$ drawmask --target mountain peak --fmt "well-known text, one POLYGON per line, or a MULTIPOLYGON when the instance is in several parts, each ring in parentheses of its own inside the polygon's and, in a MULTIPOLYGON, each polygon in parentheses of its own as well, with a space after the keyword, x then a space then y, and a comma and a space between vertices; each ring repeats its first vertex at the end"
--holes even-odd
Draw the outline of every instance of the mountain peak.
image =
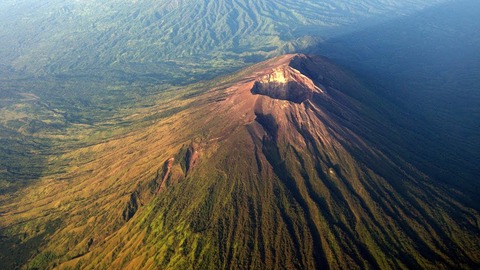
POLYGON ((478 234, 478 215, 459 221, 457 213, 474 213, 453 199, 446 199, 443 188, 437 188, 428 178, 400 156, 382 149, 397 147, 377 131, 389 129, 391 125, 374 111, 367 110, 367 103, 354 97, 373 97, 370 102, 382 102, 350 74, 322 56, 285 55, 255 65, 225 79, 202 85, 199 94, 168 100, 170 106, 185 106, 182 110, 172 113, 169 106, 161 112, 169 112, 164 118, 128 135, 81 149, 65 156, 66 162, 78 158, 79 166, 60 175, 64 180, 48 179, 27 190, 25 198, 1 207, 0 228, 13 228, 25 235, 42 224, 53 232, 36 261, 52 257, 51 267, 93 269, 103 264, 113 269, 174 269, 183 268, 216 269, 244 268, 259 269, 344 269, 367 268, 384 269, 411 268, 453 269, 465 260, 465 268, 478 262, 478 256, 467 254, 465 250, 479 250, 477 242, 472 241, 478 234), (430 262, 433 255, 443 260, 430 262), (27 213, 35 218, 25 222, 27 213), (441 235, 442 231, 451 232, 451 236, 441 235), (129 263, 125 254, 133 254, 129 263))
POLYGON ((314 82, 308 77, 303 74, 299 71, 291 67, 290 63, 273 68, 270 73, 262 76, 256 80, 251 91, 254 94, 265 95, 275 99, 286 100, 297 103, 301 103, 306 100, 311 99, 313 92, 323 93, 323 90, 316 86, 314 82))

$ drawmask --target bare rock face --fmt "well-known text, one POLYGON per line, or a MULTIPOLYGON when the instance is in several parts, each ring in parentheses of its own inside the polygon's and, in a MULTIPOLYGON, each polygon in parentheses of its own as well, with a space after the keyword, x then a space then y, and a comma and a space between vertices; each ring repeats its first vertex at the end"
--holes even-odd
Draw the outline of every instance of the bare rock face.
POLYGON ((311 98, 314 92, 324 92, 315 85, 313 81, 299 71, 287 65, 283 65, 272 70, 272 72, 258 79, 254 84, 251 90, 251 94, 256 94, 268 96, 275 99, 286 100, 296 103, 301 103, 311 98))
POLYGON ((171 172, 173 164, 174 164, 175 158, 171 157, 173 158, 168 159, 164 164, 160 179, 161 179, 161 181, 159 189, 157 190, 157 194, 158 194, 166 189, 167 182, 169 177, 171 176, 171 172))
POLYGON ((199 157, 198 146, 198 144, 194 143, 192 143, 187 150, 186 157, 186 174, 195 166, 199 157))

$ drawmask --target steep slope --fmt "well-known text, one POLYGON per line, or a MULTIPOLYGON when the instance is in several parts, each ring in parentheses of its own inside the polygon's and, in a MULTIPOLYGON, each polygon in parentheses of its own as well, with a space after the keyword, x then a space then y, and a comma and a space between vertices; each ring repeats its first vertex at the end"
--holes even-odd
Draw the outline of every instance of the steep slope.
POLYGON ((386 112, 384 104, 350 74, 323 58, 300 55, 285 55, 256 65, 218 81, 203 84, 176 101, 179 111, 127 136, 66 154, 63 158, 72 162, 62 179, 48 179, 1 203, 0 225, 6 236, 18 236, 17 248, 34 241, 42 242, 40 253, 27 263, 29 267, 46 267, 94 269, 110 268, 139 269, 283 269, 429 268, 433 269, 474 268, 479 266, 480 215, 477 210, 465 206, 462 191, 440 185, 409 163, 404 152, 383 152, 384 148, 395 149, 394 125, 381 115, 386 112), (378 108, 367 108, 361 101, 366 98, 378 101, 378 108))
MULTIPOLYGON (((480 77, 477 72, 480 68, 480 55, 477 50, 480 46, 480 22, 477 18, 477 12, 480 8, 480 2, 473 0, 463 0, 450 2, 423 11, 411 16, 402 18, 333 40, 321 50, 321 54, 328 54, 338 63, 347 66, 363 79, 369 79, 370 83, 378 85, 375 89, 377 93, 390 99, 404 110, 412 112, 412 116, 418 119, 427 119, 421 125, 430 127, 423 136, 430 138, 430 146, 418 149, 420 157, 417 164, 422 170, 431 172, 444 181, 460 186, 464 184, 467 189, 480 191, 480 185, 473 186, 480 174, 480 96, 480 77), (421 164, 422 160, 431 162, 435 167, 431 169, 421 164), (458 174, 464 174, 465 183, 458 181, 458 174)), ((480 206, 480 197, 476 204, 480 206)))

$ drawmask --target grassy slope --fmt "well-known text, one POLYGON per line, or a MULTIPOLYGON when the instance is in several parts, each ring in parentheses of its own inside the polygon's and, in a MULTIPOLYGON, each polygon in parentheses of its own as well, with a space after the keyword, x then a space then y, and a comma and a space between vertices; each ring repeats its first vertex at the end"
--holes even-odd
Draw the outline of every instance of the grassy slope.
MULTIPOLYGON (((2 240, 2 265, 8 269, 28 258, 35 249, 45 240, 45 233, 55 231, 59 224, 65 224, 65 214, 75 209, 72 213, 76 214, 87 213, 82 208, 90 209, 84 198, 94 195, 90 190, 85 190, 85 186, 96 181, 105 182, 107 178, 114 182, 119 177, 115 174, 123 175, 129 163, 133 163, 133 150, 129 148, 128 139, 125 134, 134 130, 141 136, 146 126, 172 114, 176 107, 180 108, 184 105, 170 102, 173 97, 179 98, 185 91, 171 90, 158 95, 153 99, 156 100, 152 106, 143 109, 135 108, 135 115, 128 110, 114 120, 97 122, 93 125, 71 125, 66 131, 62 131, 62 137, 49 138, 52 145, 49 145, 50 155, 45 158, 49 172, 43 172, 40 178, 32 185, 13 193, 6 193, 1 195, 2 229, 2 236, 9 236, 2 240), (118 160, 118 155, 108 154, 110 148, 123 144, 123 154, 130 156, 132 159, 125 159, 122 165, 114 168, 114 160, 118 160), (103 160, 105 168, 104 172, 92 178, 93 168, 87 169, 93 160, 103 160), (17 207, 19 199, 23 206, 17 207), (118 140, 125 137, 120 143, 118 140)), ((135 179, 144 179, 144 174, 135 175, 139 172, 134 170, 129 173, 130 178, 124 179, 127 183, 126 191, 111 189, 114 197, 123 196, 130 190, 135 183, 135 179)), ((94 199, 103 198, 106 187, 111 187, 106 184, 98 187, 98 194, 94 199)), ((108 209, 113 205, 100 201, 108 209)), ((94 163, 95 170, 101 170, 98 163, 94 163)), ((105 227, 111 226, 110 222, 104 222, 105 227)), ((148 173, 148 169, 143 168, 144 172, 148 173)), ((107 196, 106 200, 114 200, 107 196)), ((91 209, 95 214, 97 209, 91 209)), ((98 183, 90 186, 96 187, 98 183)))

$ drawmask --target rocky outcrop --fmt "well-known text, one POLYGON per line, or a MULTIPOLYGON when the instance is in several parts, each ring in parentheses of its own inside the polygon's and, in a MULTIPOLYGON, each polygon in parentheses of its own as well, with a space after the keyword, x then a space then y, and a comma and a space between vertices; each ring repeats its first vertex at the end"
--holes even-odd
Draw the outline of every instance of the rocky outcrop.
POLYGON ((185 158, 186 160, 186 173, 187 175, 196 164, 198 160, 199 156, 198 148, 198 144, 194 143, 192 143, 187 150, 185 158))
POLYGON ((139 205, 139 203, 138 192, 133 192, 130 197, 129 201, 128 201, 126 206, 122 214, 123 219, 126 223, 128 221, 134 216, 138 209, 139 205))
POLYGON ((171 174, 172 167, 175 160, 176 159, 172 157, 165 162, 161 173, 159 179, 161 179, 160 186, 158 190, 157 189, 157 194, 161 192, 166 189, 167 181, 168 179, 171 174))

